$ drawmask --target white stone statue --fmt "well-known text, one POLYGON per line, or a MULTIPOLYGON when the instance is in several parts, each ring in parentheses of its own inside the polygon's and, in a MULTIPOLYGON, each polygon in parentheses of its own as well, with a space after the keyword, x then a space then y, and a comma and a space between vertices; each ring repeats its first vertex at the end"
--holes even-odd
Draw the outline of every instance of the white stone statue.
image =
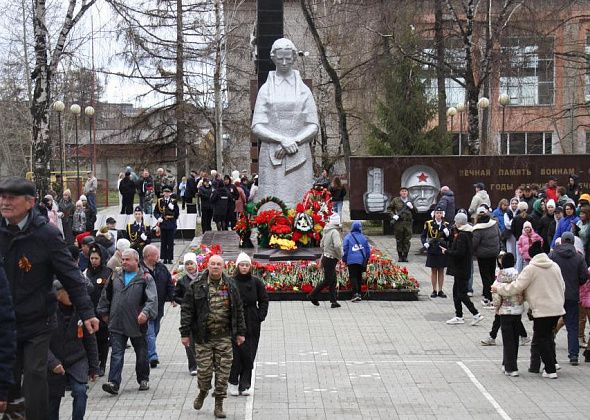
POLYGON ((252 123, 252 131, 262 142, 259 155, 259 187, 257 195, 261 198, 271 196, 279 198, 292 208, 300 201, 313 184, 313 173, 310 143, 319 130, 319 125, 316 105, 310 90, 304 83, 298 71, 292 69, 298 53, 294 45, 289 39, 281 38, 274 42, 271 51, 271 58, 276 66, 276 71, 270 71, 267 80, 258 92, 252 123))

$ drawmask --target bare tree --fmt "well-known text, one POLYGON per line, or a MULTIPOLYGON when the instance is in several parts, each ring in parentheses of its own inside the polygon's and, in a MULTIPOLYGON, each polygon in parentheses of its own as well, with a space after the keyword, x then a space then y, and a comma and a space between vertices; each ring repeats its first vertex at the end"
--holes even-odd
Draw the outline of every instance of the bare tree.
POLYGON ((51 158, 51 140, 49 134, 49 109, 51 102, 51 82, 66 48, 66 43, 71 31, 89 9, 95 4, 96 0, 83 0, 80 5, 77 0, 69 0, 67 7, 55 45, 51 48, 49 42, 49 35, 47 17, 47 6, 45 0, 33 0, 33 21, 35 64, 32 74, 33 88, 33 99, 30 108, 32 119, 33 169, 38 190, 40 195, 44 195, 48 188, 49 174, 49 165, 51 158))

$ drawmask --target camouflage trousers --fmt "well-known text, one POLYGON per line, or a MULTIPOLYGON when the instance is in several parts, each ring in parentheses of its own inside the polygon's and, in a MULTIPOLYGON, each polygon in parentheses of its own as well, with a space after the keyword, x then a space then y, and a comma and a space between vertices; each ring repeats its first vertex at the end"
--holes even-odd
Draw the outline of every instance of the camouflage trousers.
POLYGON ((227 386, 233 359, 233 354, 231 338, 227 337, 215 338, 209 340, 209 342, 202 344, 196 344, 197 372, 198 386, 201 391, 207 391, 211 389, 211 382, 215 371, 215 386, 213 396, 226 398, 227 394, 227 386))
POLYGON ((403 255, 407 255, 410 249, 410 242, 412 235, 412 222, 399 221, 394 224, 394 233, 396 240, 397 252, 403 255))

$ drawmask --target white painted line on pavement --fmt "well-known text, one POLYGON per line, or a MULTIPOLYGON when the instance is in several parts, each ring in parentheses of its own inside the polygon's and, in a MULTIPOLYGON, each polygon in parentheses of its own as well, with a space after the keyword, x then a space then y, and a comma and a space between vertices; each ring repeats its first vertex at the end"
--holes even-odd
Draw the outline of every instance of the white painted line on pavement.
POLYGON ((462 362, 456 362, 463 370, 467 375, 472 382, 478 389, 482 394, 491 404, 499 415, 505 420, 511 420, 511 418, 502 408, 499 404, 493 397, 477 379, 468 367, 462 362))
POLYGON ((255 391, 256 371, 257 362, 254 362, 253 367, 251 378, 251 386, 250 388, 252 392, 247 396, 245 408, 245 420, 253 420, 253 403, 255 391))

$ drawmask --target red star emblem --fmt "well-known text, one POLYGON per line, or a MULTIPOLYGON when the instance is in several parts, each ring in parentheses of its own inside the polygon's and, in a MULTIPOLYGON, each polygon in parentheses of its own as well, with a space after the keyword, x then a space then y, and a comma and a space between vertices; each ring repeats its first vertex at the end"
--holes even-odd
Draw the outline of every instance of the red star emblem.
POLYGON ((428 176, 423 172, 419 175, 417 175, 419 182, 426 182, 428 178, 428 176))

